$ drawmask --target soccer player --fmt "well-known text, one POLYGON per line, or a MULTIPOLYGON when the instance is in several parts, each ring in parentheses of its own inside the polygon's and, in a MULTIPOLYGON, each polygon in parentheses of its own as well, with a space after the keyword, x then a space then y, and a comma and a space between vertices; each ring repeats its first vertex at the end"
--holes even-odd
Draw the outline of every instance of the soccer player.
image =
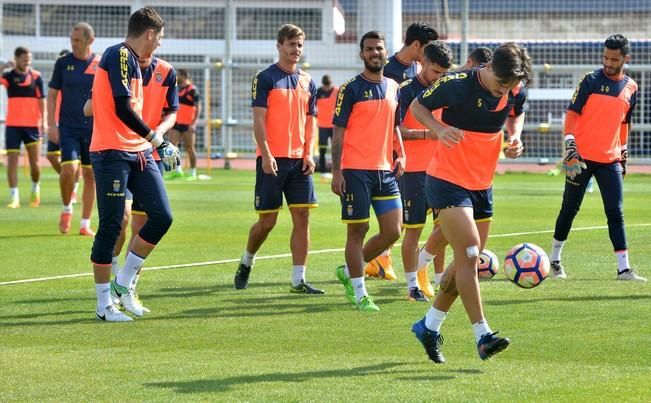
POLYGON ((335 127, 332 145, 333 173, 331 190, 341 198, 341 220, 347 224, 347 238, 345 248, 345 265, 337 268, 336 275, 344 286, 346 297, 355 304, 357 309, 364 312, 375 312, 380 310, 367 293, 364 278, 364 267, 400 237, 402 212, 399 191, 396 178, 401 176, 405 167, 405 157, 400 133, 399 84, 382 74, 387 55, 384 35, 376 30, 363 34, 360 43, 360 57, 364 64, 363 72, 348 81, 339 89, 333 122, 335 127), (370 209, 372 204, 379 224, 379 233, 363 242, 369 229, 370 209))
MULTIPOLYGON (((413 301, 428 301, 427 297, 434 297, 434 290, 430 283, 426 264, 420 271, 418 265, 418 242, 426 220, 427 214, 430 209, 426 201, 424 184, 426 176, 425 172, 436 147, 437 143, 427 137, 426 127, 416 120, 408 110, 411 103, 420 93, 424 91, 449 70, 452 63, 452 52, 444 41, 434 41, 424 47, 424 56, 421 70, 414 79, 409 79, 402 84, 400 90, 400 108, 403 121, 400 130, 404 144, 404 148, 407 161, 404 175, 399 179, 399 184, 403 210, 403 226, 405 232, 401 250, 407 283, 408 293, 408 298, 413 301)), ((437 256, 444 257, 443 249, 437 252, 437 256)), ((443 260, 439 269, 443 273, 443 260)))
POLYGON ((460 71, 472 69, 472 68, 489 63, 492 59, 492 49, 485 47, 478 47, 471 52, 468 56, 465 64, 457 69, 460 71))
MULTIPOLYGON (((149 59, 141 60, 140 64, 143 80, 143 110, 142 115, 144 122, 155 130, 161 136, 174 126, 177 111, 179 107, 176 72, 172 65, 162 59, 153 56, 149 59)), ((129 219, 126 214, 130 212, 131 224, 131 236, 128 245, 133 245, 135 238, 147 221, 147 214, 139 200, 134 197, 130 205, 125 206, 125 214, 126 220, 123 224, 121 233, 115 248, 112 264, 115 272, 120 269, 117 265, 117 258, 120 254, 125 238, 127 223, 129 219)), ((134 277, 130 286, 137 304, 140 304, 143 313, 150 313, 149 309, 143 306, 138 296, 136 288, 141 272, 141 268, 134 277)), ((162 175, 164 167, 156 149, 152 150, 154 159, 162 175)))
MULTIPOLYGON (((430 42, 438 39, 439 35, 432 27, 423 22, 415 22, 408 27, 405 36, 404 44, 399 51, 390 57, 383 70, 383 75, 394 80, 399 84, 408 79, 413 79, 416 75, 420 68, 420 63, 423 59, 424 47, 430 42)), ((366 275, 393 281, 398 279, 392 266, 391 249, 393 245, 391 243, 379 256, 368 263, 365 268, 366 275)))
POLYGON ((623 177, 626 173, 627 152, 627 141, 632 112, 636 103, 638 91, 637 83, 624 72, 624 66, 630 59, 630 45, 628 39, 619 33, 606 38, 603 53, 602 68, 589 73, 581 80, 569 104, 564 125, 565 148, 563 166, 566 172, 566 180, 561 209, 556 221, 550 258, 553 278, 567 278, 564 269, 560 262, 562 248, 568 237, 573 221, 581 206, 588 182, 594 175, 599 186, 609 230, 609 234, 618 265, 617 280, 646 282, 646 279, 636 274, 630 266, 623 214, 623 177))
POLYGON ((333 133, 333 126, 332 122, 338 89, 338 87, 334 86, 329 75, 322 76, 322 86, 318 88, 316 96, 317 121, 319 136, 319 159, 318 170, 324 178, 332 177, 326 166, 326 156, 328 144, 332 139, 333 133))
POLYGON ((19 208, 20 204, 17 169, 21 143, 24 143, 29 161, 32 182, 30 202, 29 207, 38 207, 40 203, 40 169, 39 162, 41 141, 39 136, 47 130, 46 103, 42 76, 38 71, 31 69, 32 55, 28 49, 22 46, 16 48, 14 52, 14 68, 0 77, 0 85, 6 86, 8 101, 6 119, 5 135, 7 158, 7 175, 10 192, 10 202, 6 207, 13 208, 19 208))
POLYGON ((284 193, 291 215, 293 226, 290 242, 293 264, 292 284, 289 292, 308 294, 324 294, 322 290, 313 287, 305 278, 306 265, 309 245, 309 208, 318 207, 312 177, 315 167, 312 154, 315 123, 316 84, 308 74, 297 67, 303 51, 305 35, 300 27, 288 23, 280 27, 277 36, 278 62, 257 73, 252 82, 252 101, 254 132, 257 148, 255 198, 254 206, 259 219, 250 229, 246 247, 234 279, 236 289, 247 289, 250 274, 256 254, 275 225, 279 211, 282 207, 284 193))
MULTIPOLYGON (((413 324, 412 330, 423 345, 430 359, 438 363, 446 362, 441 350, 442 340, 440 328, 452 304, 460 296, 471 324, 480 358, 486 359, 507 348, 511 340, 497 336, 491 330, 484 316, 476 268, 478 257, 484 246, 488 235, 493 206, 492 183, 497 162, 502 146, 502 127, 506 123, 507 128, 523 118, 522 97, 516 97, 512 90, 531 77, 531 61, 525 49, 514 43, 506 43, 495 49, 492 62, 475 69, 446 75, 413 101, 410 108, 411 114, 429 129, 428 136, 439 138, 439 145, 427 169, 426 192, 429 205, 437 212, 442 233, 452 247, 454 256, 441 281, 441 291, 436 295, 433 305, 423 319, 413 324), (432 110, 443 108, 441 122, 432 117, 432 110), (512 108, 517 110, 516 117, 508 117, 512 108)), ((517 131, 510 129, 512 136, 505 151, 508 157, 515 158, 522 154, 522 144, 517 131)))
MULTIPOLYGON (((182 139, 189 158, 190 166, 190 174, 186 179, 193 180, 197 180, 196 165, 197 160, 195 147, 196 139, 196 123, 201 111, 200 94, 195 85, 191 82, 190 73, 185 69, 179 69, 177 81, 178 87, 179 108, 176 118, 176 123, 173 128, 169 131, 168 135, 171 143, 178 146, 181 139, 182 139)), ((179 165, 171 177, 183 177, 182 167, 179 165)))
POLYGON ((438 39, 439 36, 435 29, 423 22, 414 22, 407 28, 404 43, 400 50, 390 57, 385 67, 383 73, 385 77, 391 78, 400 84, 408 79, 414 79, 419 70, 423 58, 424 47, 431 42, 438 39))
POLYGON ((59 220, 59 231, 64 234, 70 231, 73 212, 72 197, 75 190, 75 183, 81 169, 83 173, 84 186, 82 197, 82 211, 79 234, 92 237, 96 234, 90 229, 90 222, 95 196, 95 184, 89 152, 93 123, 92 118, 84 116, 83 107, 89 96, 100 57, 92 52, 91 46, 94 41, 94 29, 88 23, 80 22, 73 27, 70 36, 72 52, 58 58, 54 67, 48 90, 48 139, 59 144, 61 149, 61 172, 59 178, 63 208, 59 220), (61 102, 57 125, 56 104, 60 95, 61 102))
POLYGON ((112 321, 132 321, 131 317, 119 311, 111 302, 111 294, 119 298, 125 309, 136 316, 143 316, 142 306, 136 303, 133 291, 130 287, 136 274, 143 265, 145 260, 172 224, 172 214, 159 170, 152 157, 152 146, 158 149, 166 169, 174 169, 179 157, 176 147, 164 140, 161 134, 151 129, 142 119, 143 92, 141 71, 138 61, 148 59, 160 44, 164 33, 164 22, 156 10, 146 7, 134 12, 129 18, 127 36, 125 41, 106 49, 99 63, 92 89, 93 134, 90 147, 92 167, 95 175, 98 200, 99 226, 93 245, 91 256, 95 278, 97 298, 96 316, 99 320, 112 321), (127 187, 140 202, 148 216, 148 220, 135 239, 126 257, 124 265, 114 279, 110 280, 112 255, 121 227, 125 206, 125 199, 127 187))

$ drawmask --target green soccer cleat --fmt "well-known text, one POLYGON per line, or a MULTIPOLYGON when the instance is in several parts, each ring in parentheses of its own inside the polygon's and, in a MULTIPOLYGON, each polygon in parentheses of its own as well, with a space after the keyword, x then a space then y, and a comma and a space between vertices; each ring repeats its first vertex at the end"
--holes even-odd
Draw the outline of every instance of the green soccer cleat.
POLYGON ((356 299, 354 291, 351 280, 346 276, 345 271, 345 266, 340 266, 336 268, 336 275, 338 279, 344 287, 345 296, 352 304, 356 304, 356 299))
POLYGON ((378 312, 381 310, 377 306, 372 300, 369 296, 365 296, 360 299, 360 300, 356 305, 356 309, 363 312, 378 312))

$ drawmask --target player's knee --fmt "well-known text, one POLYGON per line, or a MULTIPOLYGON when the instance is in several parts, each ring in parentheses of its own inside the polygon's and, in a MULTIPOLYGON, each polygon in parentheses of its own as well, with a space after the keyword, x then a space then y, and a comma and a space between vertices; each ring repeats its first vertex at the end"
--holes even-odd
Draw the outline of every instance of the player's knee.
POLYGON ((399 226, 397 227, 391 227, 386 230, 385 229, 384 237, 388 243, 393 243, 399 240, 401 234, 401 230, 399 226))
POLYGON ((369 229, 369 225, 367 221, 366 223, 361 223, 349 224, 347 230, 348 238, 353 239, 363 240, 365 237, 369 229))
POLYGON ((262 214, 259 218, 258 224, 261 230, 267 233, 271 231, 275 226, 277 221, 277 215, 262 214))

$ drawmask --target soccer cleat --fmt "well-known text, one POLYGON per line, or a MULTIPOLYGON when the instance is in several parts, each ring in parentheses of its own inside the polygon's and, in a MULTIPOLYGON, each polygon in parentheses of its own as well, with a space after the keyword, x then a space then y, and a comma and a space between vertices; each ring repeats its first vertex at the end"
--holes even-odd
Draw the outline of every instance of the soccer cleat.
POLYGON ((89 228, 82 227, 79 231, 79 235, 90 237, 94 237, 96 233, 89 228))
POLYGON ((345 296, 351 303, 356 304, 356 299, 352 283, 349 277, 345 273, 345 266, 340 266, 336 268, 336 275, 338 279, 344 287, 345 296))
POLYGON ((425 319, 423 318, 413 324, 411 330, 424 347, 429 358, 436 363, 445 363, 446 361, 442 353, 441 348, 444 340, 442 336, 439 332, 429 330, 425 325, 425 319))
POLYGON ((483 334, 477 344, 477 347, 479 355, 482 360, 485 360, 504 350, 508 347, 510 343, 510 339, 506 338, 502 338, 495 336, 498 332, 496 332, 483 334))
POLYGON ((195 173, 194 175, 190 174, 186 176, 183 178, 187 181, 197 181, 198 179, 197 175, 195 173))
POLYGON ((40 192, 32 192, 31 194, 29 207, 34 208, 39 207, 40 205, 40 192))
POLYGON ((397 277, 392 267, 392 263, 391 256, 378 256, 366 265, 365 272, 367 276, 372 277, 393 281, 397 280, 397 277))
POLYGON ((15 209, 20 208, 20 203, 19 199, 13 199, 7 206, 8 208, 15 209))
POLYGON ((182 178, 184 177, 184 173, 183 172, 173 171, 171 172, 166 173, 164 179, 168 180, 172 180, 182 178))
POLYGON ((415 302, 426 302, 430 300, 424 295, 423 291, 418 288, 419 287, 410 287, 408 291, 408 295, 407 297, 410 301, 415 302))
POLYGON ((369 296, 363 296, 360 300, 356 305, 356 309, 363 312, 378 312, 381 310, 377 306, 369 296))
POLYGON ((419 287, 424 295, 431 298, 435 296, 435 291, 431 284, 431 282, 428 274, 428 270, 427 266, 426 266, 418 270, 417 276, 419 287))
POLYGON ((110 305, 105 308, 103 312, 100 313, 96 311, 96 319, 101 321, 116 322, 126 322, 133 321, 133 319, 127 315, 123 313, 114 305, 110 305))
POLYGON ((61 233, 65 234, 69 232, 71 226, 72 214, 71 212, 62 212, 60 216, 59 225, 59 229, 61 233))
POLYGON ((142 317, 144 312, 142 305, 135 294, 132 289, 117 284, 115 277, 110 284, 110 292, 113 297, 118 297, 120 301, 120 305, 127 311, 138 317, 142 317))
POLYGON ((315 288, 309 283, 305 282, 306 281, 301 281, 300 285, 294 286, 292 285, 290 288, 290 292, 292 293, 311 294, 326 294, 323 290, 315 288))
POLYGON ((629 268, 617 273, 617 280, 628 281, 647 282, 647 279, 638 275, 637 274, 633 269, 629 268))
MULTIPOLYGON (((135 289, 136 288, 130 287, 129 289, 129 293, 132 294, 132 297, 136 304, 137 305, 139 305, 143 313, 149 313, 152 311, 151 310, 143 306, 138 294, 135 289)), ((121 302, 119 302, 120 306, 122 306, 121 302)))
POLYGON ((566 279, 567 277, 563 267, 558 260, 550 263, 552 278, 557 279, 566 279))
POLYGON ((235 275, 234 279, 235 289, 245 289, 248 287, 248 283, 250 274, 252 268, 241 263, 240 264, 235 275))

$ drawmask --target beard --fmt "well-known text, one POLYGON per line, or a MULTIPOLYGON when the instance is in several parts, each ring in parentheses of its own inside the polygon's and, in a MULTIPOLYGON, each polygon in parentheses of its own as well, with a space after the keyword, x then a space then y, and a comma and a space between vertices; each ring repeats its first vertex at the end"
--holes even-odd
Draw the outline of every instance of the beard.
POLYGON ((614 75, 612 76, 618 75, 621 73, 624 67, 624 65, 622 65, 618 67, 608 67, 604 65, 603 67, 604 71, 610 75, 614 75))
POLYGON ((385 62, 386 61, 382 58, 378 59, 368 60, 364 60, 364 64, 365 68, 373 73, 379 73, 383 69, 385 62), (375 60, 379 60, 381 65, 377 66, 371 63, 375 60))

